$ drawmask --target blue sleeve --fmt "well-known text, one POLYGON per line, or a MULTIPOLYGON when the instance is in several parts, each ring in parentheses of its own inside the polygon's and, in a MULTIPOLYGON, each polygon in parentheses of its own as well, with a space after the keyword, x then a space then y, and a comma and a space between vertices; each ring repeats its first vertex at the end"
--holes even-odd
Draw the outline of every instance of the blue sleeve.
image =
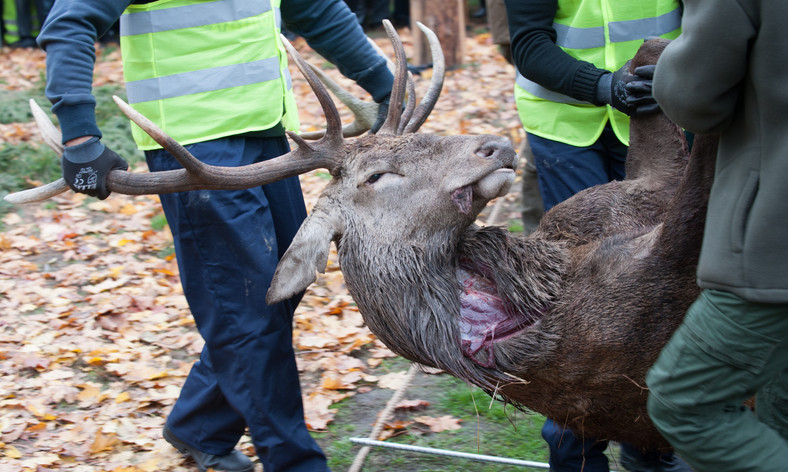
POLYGON ((292 32, 304 37, 312 48, 325 58, 337 66, 342 74, 353 80, 373 97, 378 102, 390 94, 393 83, 393 77, 386 66, 386 62, 369 43, 355 16, 342 0, 283 0, 281 7, 282 16, 285 27, 292 32))
POLYGON ((112 26, 130 2, 129 0, 57 0, 54 4, 37 39, 40 46, 46 51, 47 75, 46 95, 53 105, 52 110, 57 116, 63 136, 63 142, 82 136, 102 136, 95 119, 95 99, 92 94, 92 87, 95 58, 95 41, 112 26))

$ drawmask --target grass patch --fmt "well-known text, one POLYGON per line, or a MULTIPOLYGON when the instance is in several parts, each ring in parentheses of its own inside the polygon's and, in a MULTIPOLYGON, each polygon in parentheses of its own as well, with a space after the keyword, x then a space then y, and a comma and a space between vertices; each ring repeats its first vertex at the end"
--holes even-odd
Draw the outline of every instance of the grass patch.
POLYGON ((167 221, 166 216, 162 213, 156 213, 151 219, 151 225, 152 229, 156 231, 160 231, 164 229, 167 225, 167 221))
MULTIPOLYGON (((540 415, 518 411, 497 401, 491 403, 490 397, 480 389, 448 375, 428 375, 419 374, 404 396, 408 399, 421 399, 430 402, 430 406, 423 411, 405 413, 405 419, 423 415, 437 417, 448 415, 461 420, 462 429, 437 433, 426 432, 411 426, 407 433, 387 440, 389 442, 454 451, 541 462, 547 462, 548 456, 547 444, 542 440, 540 430, 545 418, 540 415)), ((334 422, 330 424, 328 432, 313 434, 329 458, 329 466, 334 470, 348 470, 362 446, 351 442, 350 437, 368 437, 379 412, 384 408, 393 391, 376 390, 372 392, 351 397, 336 405, 337 411, 334 422)), ((448 472, 496 472, 521 471, 523 467, 378 447, 373 447, 365 460, 363 469, 387 472, 443 471, 448 472)), ((376 375, 405 370, 409 364, 402 359, 391 359, 384 362, 376 371, 376 375)))

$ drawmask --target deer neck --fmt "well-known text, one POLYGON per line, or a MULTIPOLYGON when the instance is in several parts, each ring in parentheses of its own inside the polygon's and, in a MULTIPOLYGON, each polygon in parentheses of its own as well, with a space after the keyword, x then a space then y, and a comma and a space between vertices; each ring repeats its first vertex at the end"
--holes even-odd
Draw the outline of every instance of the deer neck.
POLYGON ((560 288, 566 264, 565 249, 555 243, 518 238, 499 228, 469 227, 461 235, 435 234, 424 244, 387 244, 374 247, 367 244, 354 244, 351 235, 346 234, 339 249, 340 261, 348 288, 371 331, 395 352, 415 362, 439 368, 479 385, 490 385, 491 380, 500 381, 503 374, 496 366, 495 344, 513 336, 522 336, 550 307, 560 288))

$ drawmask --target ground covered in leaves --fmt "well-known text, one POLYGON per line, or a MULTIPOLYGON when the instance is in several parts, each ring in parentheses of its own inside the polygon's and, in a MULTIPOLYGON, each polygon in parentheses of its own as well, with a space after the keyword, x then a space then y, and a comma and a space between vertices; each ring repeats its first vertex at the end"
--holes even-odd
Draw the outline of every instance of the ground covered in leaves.
MULTIPOLYGON (((68 192, 45 203, 13 208, 3 213, 0 239, 0 471, 171 471, 187 469, 191 464, 160 438, 163 421, 202 345, 182 294, 170 235, 156 196, 132 197, 114 194, 104 202, 68 192)), ((308 291, 295 316, 294 331, 308 425, 327 452, 335 470, 346 469, 358 448, 348 443, 345 435, 367 437, 379 412, 405 377, 409 363, 395 357, 371 335, 345 288, 340 270, 332 257, 327 272, 308 291)), ((442 134, 494 134, 510 137, 517 147, 523 136, 512 98, 514 68, 505 62, 484 31, 468 35, 464 66, 448 72, 441 100, 421 131, 442 134)), ((407 394, 381 437, 449 434, 464 429, 470 451, 505 456, 511 451, 494 449, 499 431, 486 431, 473 406, 464 408, 472 422, 437 409, 437 397, 458 389, 472 393, 471 389, 451 379, 421 374, 413 382, 419 394, 407 394), (480 442, 491 442, 492 450, 481 451, 480 442)), ((6 48, 0 52, 0 89, 17 93, 40 88, 44 69, 43 51, 12 51, 6 48)), ((322 128, 323 118, 318 103, 295 67, 292 71, 304 131, 322 128)), ((31 119, 0 125, 0 140, 5 147, 26 143, 56 157, 40 140, 31 119)), ((117 49, 100 49, 94 86, 123 83, 117 49)), ((517 191, 487 209, 483 218, 517 227, 517 191)), ((369 470, 443 470, 440 462, 428 467, 417 458, 410 461, 377 460, 369 470)), ((301 178, 309 206, 328 180, 316 171, 301 178)), ((301 39, 294 43, 314 65, 326 66, 301 39)), ((445 470, 511 470, 450 463, 445 470)), ((365 93, 330 69, 328 73, 366 100, 365 93)), ((422 94, 431 75, 429 69, 415 79, 422 94)), ((490 400, 477 394, 471 399, 483 411, 490 400)), ((239 447, 253 458, 252 444, 246 437, 239 447)), ((412 51, 409 30, 401 30, 407 52, 412 51)), ((392 47, 381 37, 375 40, 389 55, 392 47)), ((144 164, 136 164, 134 171, 145 172, 144 164)))

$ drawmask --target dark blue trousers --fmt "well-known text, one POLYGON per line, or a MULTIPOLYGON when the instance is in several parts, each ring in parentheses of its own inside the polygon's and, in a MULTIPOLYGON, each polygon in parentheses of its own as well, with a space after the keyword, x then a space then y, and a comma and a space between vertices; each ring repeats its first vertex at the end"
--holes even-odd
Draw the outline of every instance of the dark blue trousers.
POLYGON ((608 441, 600 441, 595 438, 583 438, 574 434, 571 430, 562 428, 553 419, 546 419, 542 429, 542 435, 549 447, 550 453, 549 458, 550 470, 556 472, 609 472, 608 458, 604 453, 608 446, 608 441))
MULTIPOLYGON (((605 452, 609 444, 608 440, 599 440, 595 438, 583 438, 574 434, 571 430, 563 428, 553 420, 547 418, 542 429, 542 435, 549 447, 550 453, 549 458, 550 470, 554 472, 609 472, 609 462, 605 452)), ((648 451, 644 452, 628 443, 620 443, 622 462, 626 456, 629 462, 638 465, 640 470, 657 471, 666 470, 663 464, 676 462, 671 452, 648 451)), ((677 467, 669 470, 684 470, 677 467)))
POLYGON ((615 180, 623 180, 625 176, 625 161, 628 148, 617 137, 608 123, 599 139, 589 147, 579 147, 529 134, 528 139, 532 150, 545 211, 547 211, 560 202, 587 188, 615 180))
MULTIPOLYGON (((195 363, 167 420, 167 425, 178 438, 204 452, 217 455, 227 454, 234 448, 247 427, 266 472, 289 471, 327 471, 326 458, 305 427, 299 380, 292 344, 292 315, 300 297, 271 306, 266 305, 265 297, 276 266, 307 214, 297 177, 259 187, 237 191, 195 191, 161 195, 162 206, 172 231, 184 293, 205 345, 199 360, 195 363)), ((206 163, 227 166, 245 165, 278 156, 290 150, 285 138, 251 138, 231 137, 187 146, 191 153, 206 163)), ((145 152, 151 172, 181 167, 165 150, 145 152)))

